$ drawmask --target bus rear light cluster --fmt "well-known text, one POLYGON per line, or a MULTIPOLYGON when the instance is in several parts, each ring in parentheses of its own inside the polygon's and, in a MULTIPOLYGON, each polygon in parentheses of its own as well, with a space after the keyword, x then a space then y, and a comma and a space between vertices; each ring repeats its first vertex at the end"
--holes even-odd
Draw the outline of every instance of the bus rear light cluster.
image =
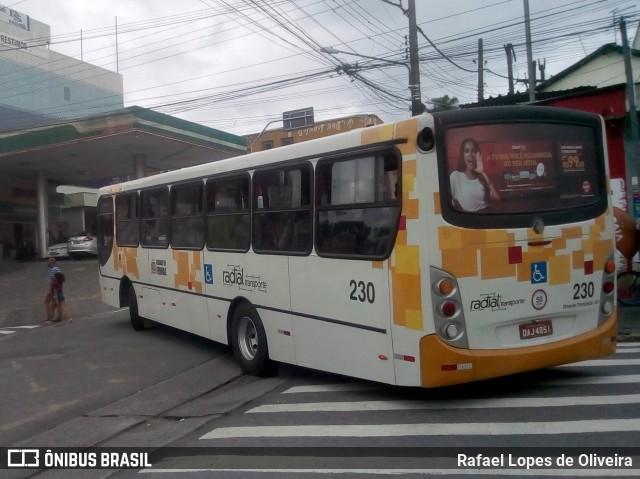
POLYGON ((468 347, 465 331, 466 330, 461 297, 457 281, 453 276, 432 266, 431 271, 431 296, 433 303, 433 309, 436 331, 440 338, 450 345, 463 348, 468 347))
POLYGON ((615 294, 615 281, 616 265, 613 256, 610 256, 606 261, 603 269, 602 288, 600 304, 601 304, 601 310, 598 324, 600 325, 604 323, 612 313, 614 309, 615 294))

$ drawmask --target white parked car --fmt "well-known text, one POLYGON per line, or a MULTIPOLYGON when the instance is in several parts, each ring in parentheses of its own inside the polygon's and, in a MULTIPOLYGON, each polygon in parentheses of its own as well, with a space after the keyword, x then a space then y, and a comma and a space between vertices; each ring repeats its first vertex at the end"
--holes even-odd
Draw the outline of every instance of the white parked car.
POLYGON ((77 234, 69 237, 67 244, 67 250, 70 257, 77 257, 83 255, 97 255, 97 238, 89 231, 82 231, 77 234))
POLYGON ((62 242, 64 243, 59 243, 52 245, 47 248, 47 258, 65 258, 69 256, 67 246, 67 242, 62 242))

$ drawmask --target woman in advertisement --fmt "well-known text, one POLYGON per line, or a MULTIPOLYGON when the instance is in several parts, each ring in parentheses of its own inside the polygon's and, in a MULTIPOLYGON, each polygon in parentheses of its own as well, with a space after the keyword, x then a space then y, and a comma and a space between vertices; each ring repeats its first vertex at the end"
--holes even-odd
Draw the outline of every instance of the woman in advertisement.
POLYGON ((467 138, 461 142, 459 161, 456 170, 451 173, 450 178, 450 183, 453 205, 457 209, 467 211, 477 211, 485 209, 488 205, 490 201, 499 201, 500 197, 498 192, 484 170, 481 157, 479 144, 475 139, 467 138))

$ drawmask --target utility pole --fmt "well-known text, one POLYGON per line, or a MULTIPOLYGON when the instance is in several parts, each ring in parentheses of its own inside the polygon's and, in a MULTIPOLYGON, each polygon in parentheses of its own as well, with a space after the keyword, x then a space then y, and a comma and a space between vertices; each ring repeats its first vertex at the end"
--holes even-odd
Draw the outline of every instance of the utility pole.
POLYGON ((417 34, 417 26, 415 4, 415 0, 408 0, 408 6, 407 13, 409 20, 409 60, 410 64, 409 75, 409 86, 411 94, 411 112, 412 116, 420 114, 425 110, 421 100, 419 61, 417 34))
POLYGON ((633 193, 634 185, 633 179, 635 178, 637 183, 640 170, 640 137, 639 126, 635 101, 635 92, 632 72, 631 55, 627 37, 626 26, 623 16, 620 19, 620 28, 622 40, 623 54, 626 78, 626 101, 628 109, 628 135, 625 142, 625 159, 627 202, 629 215, 636 220, 636 229, 637 227, 637 220, 634 209, 634 197, 633 193))
POLYGON ((524 2, 525 21, 526 37, 527 59, 529 82, 529 101, 533 103, 535 100, 535 64, 532 59, 532 45, 530 23, 529 4, 528 0, 523 0, 524 2))
POLYGON ((483 90, 484 80, 483 75, 484 67, 483 69, 484 64, 483 55, 483 41, 481 37, 478 41, 478 102, 482 102, 484 94, 483 90))
POLYGON ((503 46, 505 50, 507 55, 508 77, 509 94, 512 95, 514 94, 514 90, 513 67, 513 62, 516 58, 515 52, 513 46, 514 45, 510 43, 503 46))

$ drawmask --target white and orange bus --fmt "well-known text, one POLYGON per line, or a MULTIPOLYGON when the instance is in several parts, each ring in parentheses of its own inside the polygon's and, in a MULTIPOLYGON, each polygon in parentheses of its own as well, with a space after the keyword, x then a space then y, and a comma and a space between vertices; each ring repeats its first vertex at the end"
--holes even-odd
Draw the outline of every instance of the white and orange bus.
POLYGON ((173 171, 102 188, 98 200, 100 279, 103 301, 117 307, 129 306, 133 329, 140 330, 157 321, 231 346, 244 372, 261 375, 275 361, 391 384, 430 387, 468 382, 605 356, 615 352, 617 327, 615 297, 614 228, 603 126, 600 117, 569 110, 524 106, 474 109, 429 114, 276 149, 173 171))

